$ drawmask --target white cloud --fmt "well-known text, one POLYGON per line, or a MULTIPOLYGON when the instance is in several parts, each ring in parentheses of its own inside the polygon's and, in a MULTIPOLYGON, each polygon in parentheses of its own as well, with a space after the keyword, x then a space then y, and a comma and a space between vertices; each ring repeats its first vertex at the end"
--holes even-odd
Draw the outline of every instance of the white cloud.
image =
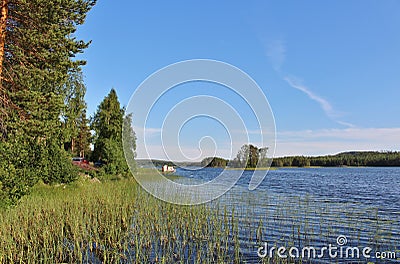
POLYGON ((149 128, 135 127, 133 128, 135 132, 137 137, 139 137, 143 138, 143 137, 146 133, 146 137, 151 137, 156 136, 161 134, 161 128, 149 128))
MULTIPOLYGON (((328 117, 333 120, 337 123, 343 126, 348 127, 356 127, 352 123, 342 121, 337 119, 338 114, 333 108, 330 102, 322 97, 316 94, 312 91, 307 86, 303 85, 300 80, 292 76, 287 76, 282 78, 292 87, 304 93, 312 100, 318 103, 328 117)), ((283 75, 286 74, 281 71, 281 69, 286 59, 286 47, 284 41, 281 39, 276 39, 272 41, 269 41, 266 45, 266 55, 276 72, 283 75)))
POLYGON ((270 61, 274 69, 279 72, 281 68, 284 63, 286 56, 286 50, 284 42, 281 40, 275 40, 273 41, 268 43, 267 46, 266 50, 266 54, 270 61))
POLYGON ((333 109, 330 103, 326 100, 310 91, 306 86, 302 85, 300 81, 293 77, 288 77, 288 76, 283 79, 290 85, 290 86, 301 91, 306 94, 309 98, 317 102, 328 116, 332 116, 333 113, 333 109))
MULTIPOLYGON (((344 129, 327 129, 278 132, 275 153, 275 157, 297 155, 319 155, 334 154, 345 151, 364 151, 373 150, 377 151, 386 150, 400 150, 400 128, 346 128, 344 129)), ((185 146, 182 146, 180 150, 178 146, 171 146, 164 144, 169 156, 173 160, 186 160, 199 161, 205 157, 214 155, 215 151, 217 156, 228 158, 235 156, 242 143, 234 141, 231 149, 229 145, 220 146, 216 149, 185 146), (183 152, 187 159, 177 158, 182 156, 183 152)), ((165 153, 161 141, 160 143, 150 142, 145 149, 143 144, 138 145, 137 153, 139 158, 148 158, 147 153, 149 153, 150 157, 156 159, 168 159, 165 153)), ((261 147, 261 142, 254 141, 251 143, 261 147)), ((254 130, 249 133, 255 133, 258 131, 254 130)), ((151 131, 157 132, 157 129, 151 131)))
POLYGON ((346 122, 338 120, 336 120, 337 123, 344 126, 352 128, 353 128, 357 127, 353 124, 346 122))
POLYGON ((306 86, 301 83, 297 78, 290 76, 286 76, 284 79, 290 86, 304 93, 312 100, 313 100, 318 103, 323 110, 327 116, 339 124, 345 126, 350 127, 354 127, 356 126, 350 123, 341 121, 336 119, 337 114, 334 110, 330 102, 318 95, 313 92, 306 86))
POLYGON ((300 155, 318 155, 333 154, 344 151, 357 150, 374 150, 378 151, 383 150, 400 150, 400 128, 347 128, 345 129, 329 129, 297 131, 291 131, 279 132, 277 138, 277 146, 275 156, 300 155))

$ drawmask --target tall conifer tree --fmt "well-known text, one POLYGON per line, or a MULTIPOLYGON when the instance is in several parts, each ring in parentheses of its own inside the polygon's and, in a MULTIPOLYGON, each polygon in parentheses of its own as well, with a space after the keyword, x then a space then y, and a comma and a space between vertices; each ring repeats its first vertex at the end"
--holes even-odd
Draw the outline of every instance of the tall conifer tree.
MULTIPOLYGON (((123 122, 127 122, 131 123, 131 116, 124 117, 124 109, 121 107, 115 90, 113 88, 100 104, 92 120, 91 125, 92 129, 95 131, 94 140, 94 149, 93 156, 94 160, 100 160, 106 163, 105 169, 107 174, 128 174, 129 171, 123 150, 122 139, 122 132, 123 122)), ((130 146, 135 147, 135 135, 132 129, 128 131, 124 131, 128 134, 127 139, 131 140, 130 146)), ((134 156, 130 157, 128 154, 129 160, 133 160, 134 156)))
POLYGON ((1 0, 0 40, 0 150, 3 154, 0 158, 0 190, 2 198, 8 196, 10 201, 14 201, 27 192, 30 186, 35 183, 37 179, 41 178, 46 182, 67 182, 72 180, 75 174, 65 152, 62 148, 62 124, 60 117, 64 108, 65 96, 65 87, 71 73, 86 62, 75 60, 74 56, 87 48, 89 43, 77 39, 73 36, 77 26, 83 23, 87 13, 95 3, 95 0, 1 0))

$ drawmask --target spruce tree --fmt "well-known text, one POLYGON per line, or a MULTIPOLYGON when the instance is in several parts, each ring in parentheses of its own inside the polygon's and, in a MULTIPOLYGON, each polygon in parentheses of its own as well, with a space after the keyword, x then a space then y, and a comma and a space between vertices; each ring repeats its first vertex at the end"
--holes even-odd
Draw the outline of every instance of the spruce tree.
MULTIPOLYGON (((100 104, 91 122, 91 127, 94 131, 94 143, 93 160, 96 161, 100 160, 105 163, 105 171, 107 174, 118 175, 126 175, 130 172, 124 155, 122 141, 122 130, 124 119, 124 109, 121 107, 115 90, 113 88, 100 104)), ((135 141, 135 136, 133 130, 128 132, 130 140, 135 141)), ((130 121, 131 116, 128 116, 126 120, 130 121)))

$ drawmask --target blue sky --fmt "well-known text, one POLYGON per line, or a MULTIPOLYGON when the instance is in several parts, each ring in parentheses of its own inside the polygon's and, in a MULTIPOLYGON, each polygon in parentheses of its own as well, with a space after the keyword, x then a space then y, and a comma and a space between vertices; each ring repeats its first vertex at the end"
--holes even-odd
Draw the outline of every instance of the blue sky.
MULTIPOLYGON (((400 150, 400 103, 400 2, 395 0, 377 1, 214 1, 131 1, 125 0, 111 1, 99 0, 88 16, 86 23, 77 30, 77 37, 93 41, 90 47, 79 57, 87 60, 88 64, 83 67, 87 89, 88 114, 93 114, 97 106, 111 88, 115 88, 123 105, 127 104, 133 92, 150 74, 167 65, 189 59, 211 59, 226 62, 240 68, 256 81, 267 97, 275 117, 277 142, 275 154, 279 156, 300 154, 307 155, 329 154, 350 150, 400 150)), ((182 141, 192 157, 197 156, 199 139, 207 134, 222 142, 218 154, 227 157, 228 149, 224 144, 226 136, 217 123, 213 129, 203 130, 208 120, 195 120, 190 124, 192 131, 203 131, 203 133, 182 133, 182 141)), ((227 99, 242 114, 244 119, 251 118, 242 103, 223 89, 213 87, 211 92, 200 92, 227 99)), ((178 89, 171 91, 172 105, 187 96, 194 96, 199 91, 194 84, 186 86, 185 93, 178 89)), ((159 134, 163 115, 168 109, 168 103, 157 105, 160 118, 149 125, 149 131, 159 134)), ((164 158, 158 140, 149 141, 152 158, 164 158)), ((138 158, 143 156, 143 147, 138 145, 138 158)), ((250 138, 254 145, 258 143, 256 138, 250 138)), ((253 124, 249 121, 249 129, 254 129, 253 124)))

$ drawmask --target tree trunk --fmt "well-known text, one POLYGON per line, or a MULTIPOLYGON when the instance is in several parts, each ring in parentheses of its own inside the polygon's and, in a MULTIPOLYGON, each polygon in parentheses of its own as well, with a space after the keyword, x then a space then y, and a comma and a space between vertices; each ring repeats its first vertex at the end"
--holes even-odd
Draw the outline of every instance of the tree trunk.
MULTIPOLYGON (((1 0, 1 8, 0 27, 0 82, 2 79, 3 64, 4 58, 5 49, 6 33, 6 26, 8 14, 8 0, 1 0)), ((0 84, 1 88, 2 86, 2 84, 0 84)))
POLYGON ((73 137, 71 140, 71 153, 74 153, 75 149, 75 140, 73 137))
POLYGON ((5 52, 6 30, 8 14, 8 0, 0 0, 1 5, 0 18, 0 137, 4 137, 6 135, 5 118, 7 114, 6 109, 7 111, 7 101, 8 103, 6 92, 3 86, 3 64, 5 52))

